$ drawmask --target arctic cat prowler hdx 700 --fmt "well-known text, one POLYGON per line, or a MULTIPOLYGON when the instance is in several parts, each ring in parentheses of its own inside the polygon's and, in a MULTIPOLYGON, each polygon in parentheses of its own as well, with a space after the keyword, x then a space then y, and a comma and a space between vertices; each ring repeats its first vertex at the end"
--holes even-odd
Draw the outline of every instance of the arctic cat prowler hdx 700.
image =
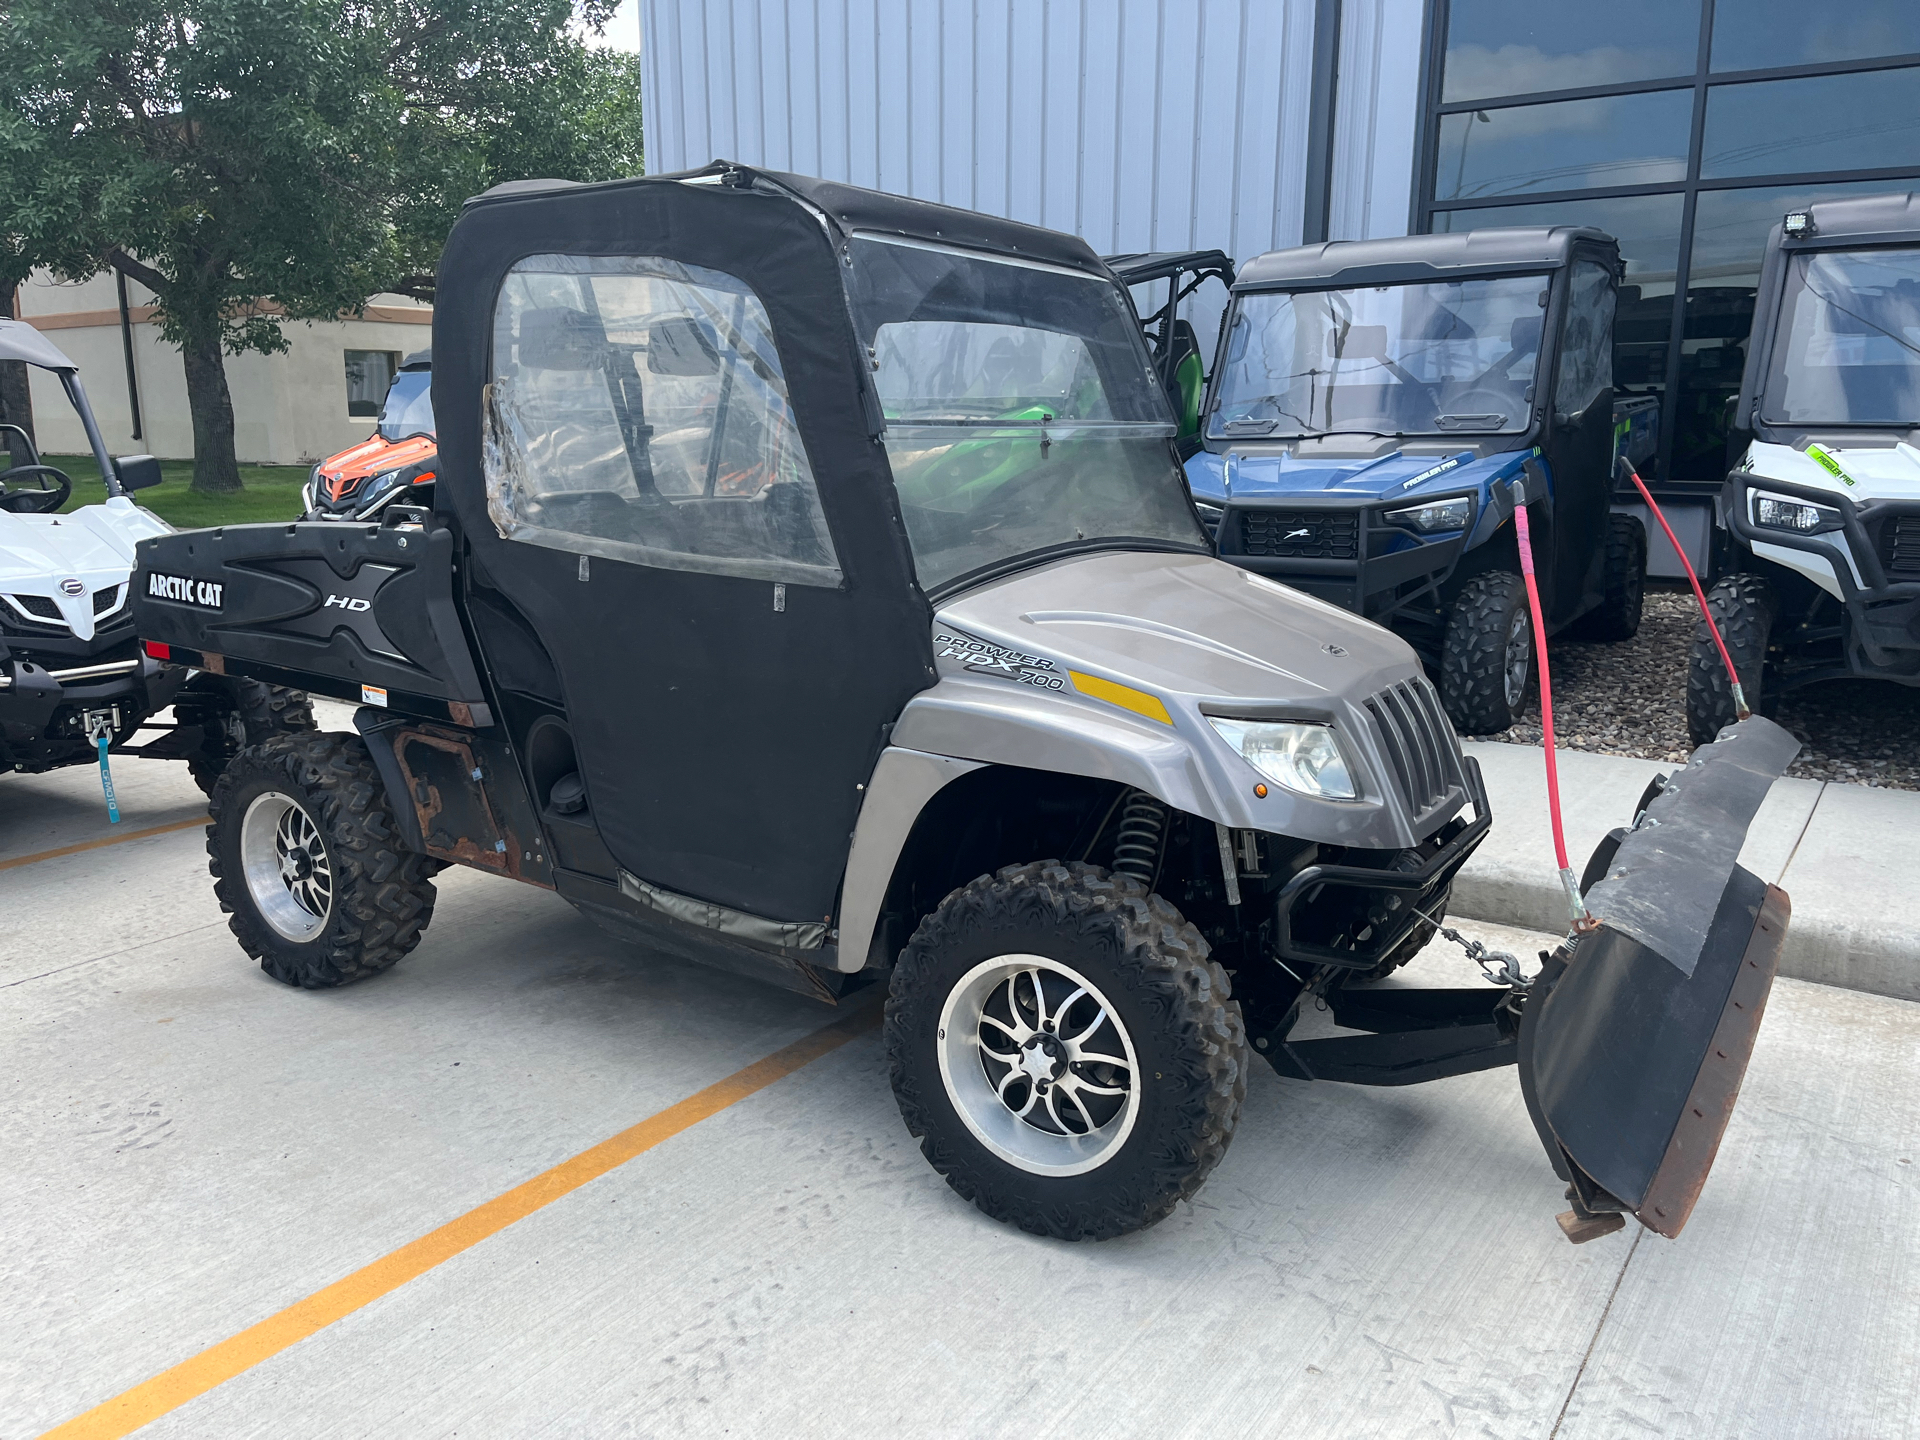
POLYGON ((314 520, 371 519, 390 504, 430 506, 437 461, 437 446, 431 398, 431 350, 422 350, 406 357, 385 397, 373 436, 314 465, 303 494, 303 518, 314 520))
POLYGON ((1516 503, 1529 506, 1549 635, 1572 625, 1586 638, 1623 641, 1638 631, 1647 541, 1639 518, 1610 512, 1614 453, 1646 454, 1657 422, 1657 399, 1616 394, 1611 370, 1618 253, 1614 239, 1595 230, 1555 226, 1311 245, 1257 257, 1240 270, 1208 394, 1203 450, 1186 464, 1194 496, 1216 527, 1220 556, 1383 622, 1411 641, 1437 674, 1448 715, 1468 734, 1505 731, 1522 707, 1535 662, 1512 515, 1516 503))
MULTIPOLYGON (((1764 710, 1793 688, 1853 676, 1920 686, 1920 194, 1895 194, 1827 202, 1787 216, 1770 234, 1757 296, 1752 336, 1733 420, 1736 461, 1716 506, 1718 579, 1710 597, 1750 706, 1764 710)), ((1734 719, 1734 695, 1711 639, 1702 632, 1689 669, 1688 719, 1697 744, 1734 719)))
POLYGON ((21 361, 55 374, 78 414, 105 489, 105 500, 61 514, 75 483, 63 470, 43 464, 24 428, 0 425, 19 441, 31 459, 0 474, 0 770, 32 772, 97 761, 101 765, 110 815, 117 819, 106 756, 113 753, 186 759, 204 789, 239 747, 312 722, 306 699, 237 677, 198 673, 142 652, 137 642, 129 586, 137 541, 170 532, 170 527, 132 500, 129 493, 160 483, 160 465, 150 456, 109 457, 74 363, 36 329, 22 321, 0 320, 0 360, 21 361), (173 706, 173 727, 136 745, 134 732, 155 729, 149 717, 173 706))
POLYGON ((1229 1143, 1254 1054, 1292 1077, 1399 1085, 1514 1063, 1583 1237, 1632 1214, 1670 1236, 1692 1208, 1738 1087, 1785 925, 1785 898, 1734 865, 1749 817, 1794 746, 1763 719, 1740 725, 1676 776, 1594 869, 1591 923, 1538 974, 1471 989, 1361 988, 1414 954, 1443 916, 1452 880, 1492 824, 1477 766, 1462 754, 1411 649, 1382 627, 1215 559, 1179 473, 1173 416, 1123 289, 1082 241, 1033 227, 826 182, 718 164, 704 171, 599 185, 514 183, 470 203, 444 249, 434 325, 442 468, 432 511, 389 507, 379 524, 244 525, 144 542, 138 620, 149 644, 360 703, 354 733, 288 737, 249 750, 228 770, 212 802, 211 869, 237 939, 274 977, 309 988, 339 985, 389 968, 419 940, 447 862, 546 887, 620 935, 835 1001, 884 978, 891 1082, 930 1163, 987 1214, 1057 1237, 1109 1237, 1158 1221, 1199 1186, 1229 1143), (1302 1039, 1295 1022, 1322 1004, 1355 1035, 1302 1039))

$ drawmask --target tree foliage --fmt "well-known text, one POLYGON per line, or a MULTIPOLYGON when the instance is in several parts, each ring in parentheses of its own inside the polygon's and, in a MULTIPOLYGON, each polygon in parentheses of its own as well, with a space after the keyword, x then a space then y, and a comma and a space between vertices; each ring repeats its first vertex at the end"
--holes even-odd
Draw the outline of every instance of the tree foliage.
POLYGON ((285 350, 285 321, 332 319, 389 290, 429 299, 440 246, 463 200, 499 181, 538 175, 591 181, 641 172, 640 82, 635 57, 590 48, 583 33, 603 26, 617 0, 2 0, 0 67, 0 285, 39 265, 76 280, 113 265, 154 291, 164 335, 182 348, 195 423, 197 488, 238 486, 221 355, 285 350))

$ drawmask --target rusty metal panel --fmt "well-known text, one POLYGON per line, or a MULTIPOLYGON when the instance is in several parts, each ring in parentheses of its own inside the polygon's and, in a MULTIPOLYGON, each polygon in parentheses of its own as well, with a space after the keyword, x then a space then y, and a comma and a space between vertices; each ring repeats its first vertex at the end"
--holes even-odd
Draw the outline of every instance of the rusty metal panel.
POLYGON ((393 752, 428 855, 552 889, 553 881, 545 840, 534 820, 520 774, 504 744, 488 742, 472 734, 425 724, 389 731, 393 752))

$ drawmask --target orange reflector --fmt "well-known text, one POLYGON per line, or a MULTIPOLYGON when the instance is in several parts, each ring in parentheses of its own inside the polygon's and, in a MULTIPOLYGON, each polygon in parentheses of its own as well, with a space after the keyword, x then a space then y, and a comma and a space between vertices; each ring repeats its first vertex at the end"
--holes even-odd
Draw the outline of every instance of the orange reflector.
POLYGON ((1254 788, 1254 792, 1257 798, 1265 798, 1268 794, 1268 787, 1264 784, 1256 784, 1254 788))
POLYGON ((431 472, 418 476, 411 482, 414 485, 429 484, 434 482, 436 478, 434 473, 431 472))

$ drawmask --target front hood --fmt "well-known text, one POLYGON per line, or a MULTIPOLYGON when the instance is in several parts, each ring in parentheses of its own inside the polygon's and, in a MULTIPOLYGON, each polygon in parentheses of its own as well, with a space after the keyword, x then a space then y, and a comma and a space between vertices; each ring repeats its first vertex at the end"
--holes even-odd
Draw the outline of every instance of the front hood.
POLYGON ((1843 473, 1837 476, 1811 454, 1786 445, 1754 442, 1740 468, 1759 476, 1805 485, 1847 497, 1856 502, 1877 499, 1920 499, 1920 451, 1902 441, 1891 447, 1852 447, 1829 445, 1819 447, 1843 473))
POLYGON ((1243 700, 1331 709, 1342 696, 1361 698, 1420 671, 1411 647, 1389 631, 1338 607, 1211 557, 1118 551, 1075 558, 1016 575, 967 593, 939 609, 938 620, 1004 647, 1050 656, 1074 669, 1094 672, 1160 695, 1181 695, 1206 703, 1243 700))
POLYGON ((955 757, 1120 780, 1221 825, 1389 850, 1417 844, 1468 800, 1454 736, 1413 652, 1403 640, 1368 620, 1212 557, 1148 552, 1105 552, 1058 561, 984 585, 942 605, 935 616, 936 685, 907 706, 892 743, 955 757), (1362 793, 1348 801, 1303 795, 1269 784, 1208 722, 1208 717, 1307 721, 1330 725, 1362 793), (1381 705, 1422 731, 1416 742, 1432 750, 1429 776, 1453 775, 1445 791, 1410 792, 1383 746, 1381 705))
MULTIPOLYGON (((141 539, 172 532, 170 527, 127 497, 117 497, 61 515, 24 515, 0 512, 0 595, 45 597, 51 600, 75 638, 91 640, 95 629, 95 593, 126 584, 135 563, 134 545, 141 539)), ((117 595, 102 614, 122 613, 127 596, 117 595)))
POLYGON ((398 442, 388 442, 376 433, 367 440, 322 461, 318 468, 322 477, 334 481, 360 479, 382 472, 415 464, 432 457, 437 451, 437 440, 431 436, 414 436, 398 442))
POLYGON ((1522 463, 1533 452, 1532 448, 1477 458, 1470 452, 1411 455, 1397 451, 1370 458, 1297 457, 1291 454, 1197 453, 1185 465, 1189 485, 1196 499, 1218 505, 1231 501, 1257 501, 1295 495, 1349 495, 1361 503, 1450 492, 1480 486, 1522 463))

